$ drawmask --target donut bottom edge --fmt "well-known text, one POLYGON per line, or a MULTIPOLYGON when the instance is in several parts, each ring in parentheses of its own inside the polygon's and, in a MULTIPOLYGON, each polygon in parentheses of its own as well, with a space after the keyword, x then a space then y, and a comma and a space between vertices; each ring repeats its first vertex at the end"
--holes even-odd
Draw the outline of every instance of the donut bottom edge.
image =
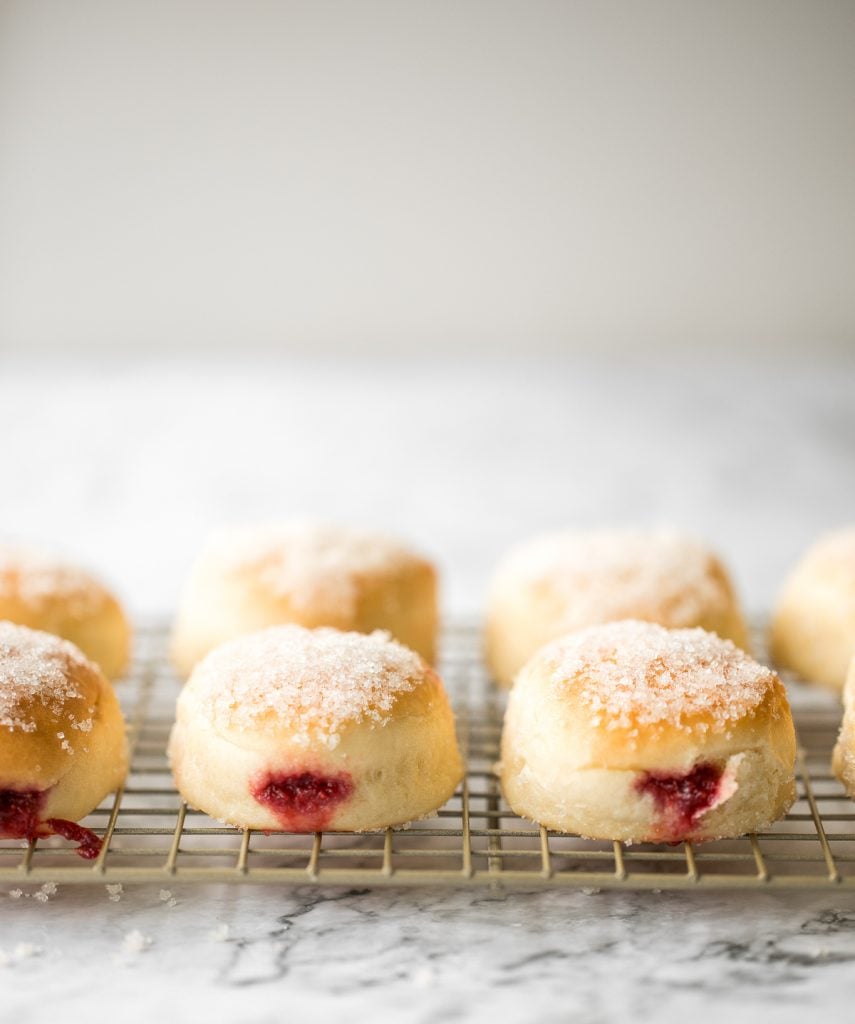
POLYGON ((169 741, 170 760, 178 789, 188 804, 233 827, 269 832, 366 832, 401 825, 430 816, 452 797, 464 773, 449 713, 427 722, 412 716, 377 727, 355 730, 331 750, 317 745, 302 747, 294 743, 239 745, 216 732, 208 723, 176 724, 169 741))
POLYGON ((520 816, 555 831, 578 835, 584 838, 632 843, 660 843, 699 842, 738 837, 763 828, 782 817, 797 799, 793 770, 767 751, 747 750, 729 755, 724 761, 700 759, 681 772, 619 768, 582 768, 563 774, 560 782, 543 785, 521 759, 504 755, 500 773, 504 795, 511 808, 520 816))

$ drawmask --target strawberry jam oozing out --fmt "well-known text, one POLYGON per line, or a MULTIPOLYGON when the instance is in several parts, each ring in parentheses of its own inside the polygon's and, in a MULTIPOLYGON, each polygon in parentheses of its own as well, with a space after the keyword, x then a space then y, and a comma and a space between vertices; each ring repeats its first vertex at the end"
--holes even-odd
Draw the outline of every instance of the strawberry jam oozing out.
POLYGON ((252 785, 251 792, 256 801, 270 808, 282 824, 285 829, 300 832, 321 831, 327 827, 336 808, 350 797, 354 788, 350 776, 344 773, 333 776, 318 774, 308 771, 281 774, 269 773, 252 785))
POLYGON ((637 791, 652 796, 661 815, 670 840, 677 841, 691 833, 701 815, 714 804, 719 794, 722 774, 722 768, 710 763, 696 764, 688 773, 667 773, 649 772, 642 775, 635 784, 637 791))
POLYGON ((79 844, 76 852, 84 859, 95 859, 101 851, 102 840, 88 829, 73 822, 57 818, 42 821, 41 816, 48 792, 40 790, 17 790, 5 789, 0 791, 0 838, 9 838, 30 840, 54 834, 79 844))
POLYGON ((35 837, 39 830, 41 815, 47 794, 41 790, 26 790, 0 789, 0 838, 30 839, 35 837))
POLYGON ((102 839, 90 830, 74 822, 57 818, 52 818, 47 820, 45 824, 52 834, 56 834, 68 840, 79 844, 76 851, 79 856, 87 860, 96 859, 100 853, 103 843, 102 839))

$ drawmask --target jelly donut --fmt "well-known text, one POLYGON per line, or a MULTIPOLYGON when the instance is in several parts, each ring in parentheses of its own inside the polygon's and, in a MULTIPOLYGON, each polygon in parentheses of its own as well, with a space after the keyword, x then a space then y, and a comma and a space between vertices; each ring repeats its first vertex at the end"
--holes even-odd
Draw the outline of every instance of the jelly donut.
POLYGON ((0 619, 52 633, 72 642, 89 658, 96 662, 110 680, 119 677, 127 666, 132 635, 128 621, 118 601, 99 581, 83 570, 39 551, 8 545, 0 545, 0 619))
POLYGON ((486 659, 496 681, 509 686, 517 672, 541 646, 570 632, 599 623, 631 618, 658 623, 667 627, 701 627, 748 649, 747 629, 729 577, 717 557, 694 540, 666 531, 613 530, 586 532, 561 532, 538 537, 513 548, 497 567, 489 595, 486 630, 486 659))
POLYGON ((0 621, 0 838, 34 839, 56 834, 80 844, 78 852, 87 859, 98 855, 101 840, 76 823, 97 807, 104 797, 122 783, 127 771, 127 749, 124 721, 113 689, 99 668, 75 646, 51 634, 0 621))
POLYGON ((783 585, 772 619, 770 641, 772 657, 778 666, 795 672, 805 680, 842 691, 851 658, 855 655, 855 527, 828 534, 807 551, 783 585))
POLYGON ((794 800, 795 733, 785 690, 775 673, 754 661, 735 645, 701 629, 669 630, 652 623, 626 621, 590 627, 545 646, 520 672, 510 695, 503 731, 500 773, 506 799, 515 812, 550 828, 592 838, 640 842, 673 842, 738 836, 763 827, 783 815, 794 800))
POLYGON ((285 624, 240 637, 217 648, 198 663, 178 699, 177 714, 168 749, 178 789, 188 803, 231 825, 268 831, 363 831, 396 825, 429 815, 449 799, 462 777, 462 763, 456 741, 453 716, 440 678, 418 655, 378 631, 369 635, 326 628, 312 629, 285 624))
POLYGON ((312 628, 322 626, 365 633, 381 628, 431 662, 434 658, 438 620, 436 571, 430 563, 393 539, 353 529, 292 521, 281 525, 220 530, 211 537, 193 567, 182 597, 172 642, 173 659, 181 675, 187 676, 195 663, 216 646, 234 637, 273 625, 293 623, 312 628))
POLYGON ((844 706, 843 719, 838 739, 833 752, 832 766, 835 774, 843 784, 849 796, 855 798, 855 656, 850 663, 843 694, 844 706))

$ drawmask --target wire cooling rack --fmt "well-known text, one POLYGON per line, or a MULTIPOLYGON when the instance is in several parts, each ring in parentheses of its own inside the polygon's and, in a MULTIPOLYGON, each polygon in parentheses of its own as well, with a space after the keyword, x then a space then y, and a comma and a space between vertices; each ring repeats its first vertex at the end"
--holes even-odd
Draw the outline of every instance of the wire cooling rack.
POLYGON ((133 882, 170 880, 376 886, 407 885, 668 889, 679 888, 798 888, 855 887, 855 808, 829 770, 830 755, 840 717, 837 698, 817 689, 789 682, 799 737, 798 800, 787 817, 764 832, 738 839, 699 844, 629 846, 553 832, 518 818, 505 803, 491 768, 497 758, 504 698, 489 681, 481 660, 479 634, 473 626, 456 625, 445 632, 441 669, 456 709, 460 739, 467 761, 467 774, 457 794, 431 819, 403 828, 358 835, 334 833, 301 834, 242 831, 222 825, 183 803, 172 782, 166 758, 166 745, 179 684, 166 659, 166 629, 152 626, 139 632, 134 669, 119 691, 130 726, 131 769, 125 786, 82 822, 104 839, 96 861, 81 861, 70 844, 54 839, 31 842, 0 840, 0 881, 133 882))

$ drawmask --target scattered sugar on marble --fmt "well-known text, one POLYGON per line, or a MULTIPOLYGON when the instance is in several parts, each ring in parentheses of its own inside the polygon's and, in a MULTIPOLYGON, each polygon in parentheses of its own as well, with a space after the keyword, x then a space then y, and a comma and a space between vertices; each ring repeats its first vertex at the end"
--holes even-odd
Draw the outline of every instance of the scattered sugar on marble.
POLYGON ((43 952, 43 948, 33 943, 27 942, 19 942, 9 951, 0 949, 0 967, 11 967, 20 962, 40 956, 43 952))
POLYGON ((431 967, 427 966, 423 966, 415 969, 411 976, 411 981, 414 986, 418 988, 425 989, 431 988, 434 984, 436 979, 435 973, 431 967))
POLYGON ((137 954, 145 951, 152 945, 153 941, 151 937, 145 935, 140 931, 135 929, 125 934, 122 944, 122 952, 126 954, 137 954))
POLYGON ((39 955, 43 952, 42 948, 32 943, 20 942, 14 948, 13 953, 16 960, 28 959, 39 955))
POLYGON ((113 902, 117 902, 121 900, 124 894, 122 883, 115 883, 105 885, 109 901, 113 902))
POLYGON ((279 626, 227 643, 206 657, 197 669, 192 684, 211 718, 243 731, 256 728, 271 716, 288 722, 304 743, 317 736, 334 746, 341 728, 346 722, 368 720, 381 724, 386 721, 399 695, 413 690, 425 677, 421 658, 379 631, 369 635, 325 629, 308 630, 298 625, 279 626))
POLYGON ((539 657, 549 666, 551 682, 558 690, 569 688, 579 694, 595 716, 601 715, 611 728, 629 728, 638 724, 668 723, 677 727, 688 727, 693 716, 711 717, 715 725, 723 728, 755 708, 778 683, 776 675, 730 643, 700 629, 668 630, 650 623, 624 621, 589 628, 550 644, 539 657))
POLYGON ((12 889, 8 893, 9 898, 17 900, 22 899, 32 899, 40 903, 47 903, 58 891, 58 885, 53 881, 44 883, 36 892, 29 893, 19 888, 12 889))

